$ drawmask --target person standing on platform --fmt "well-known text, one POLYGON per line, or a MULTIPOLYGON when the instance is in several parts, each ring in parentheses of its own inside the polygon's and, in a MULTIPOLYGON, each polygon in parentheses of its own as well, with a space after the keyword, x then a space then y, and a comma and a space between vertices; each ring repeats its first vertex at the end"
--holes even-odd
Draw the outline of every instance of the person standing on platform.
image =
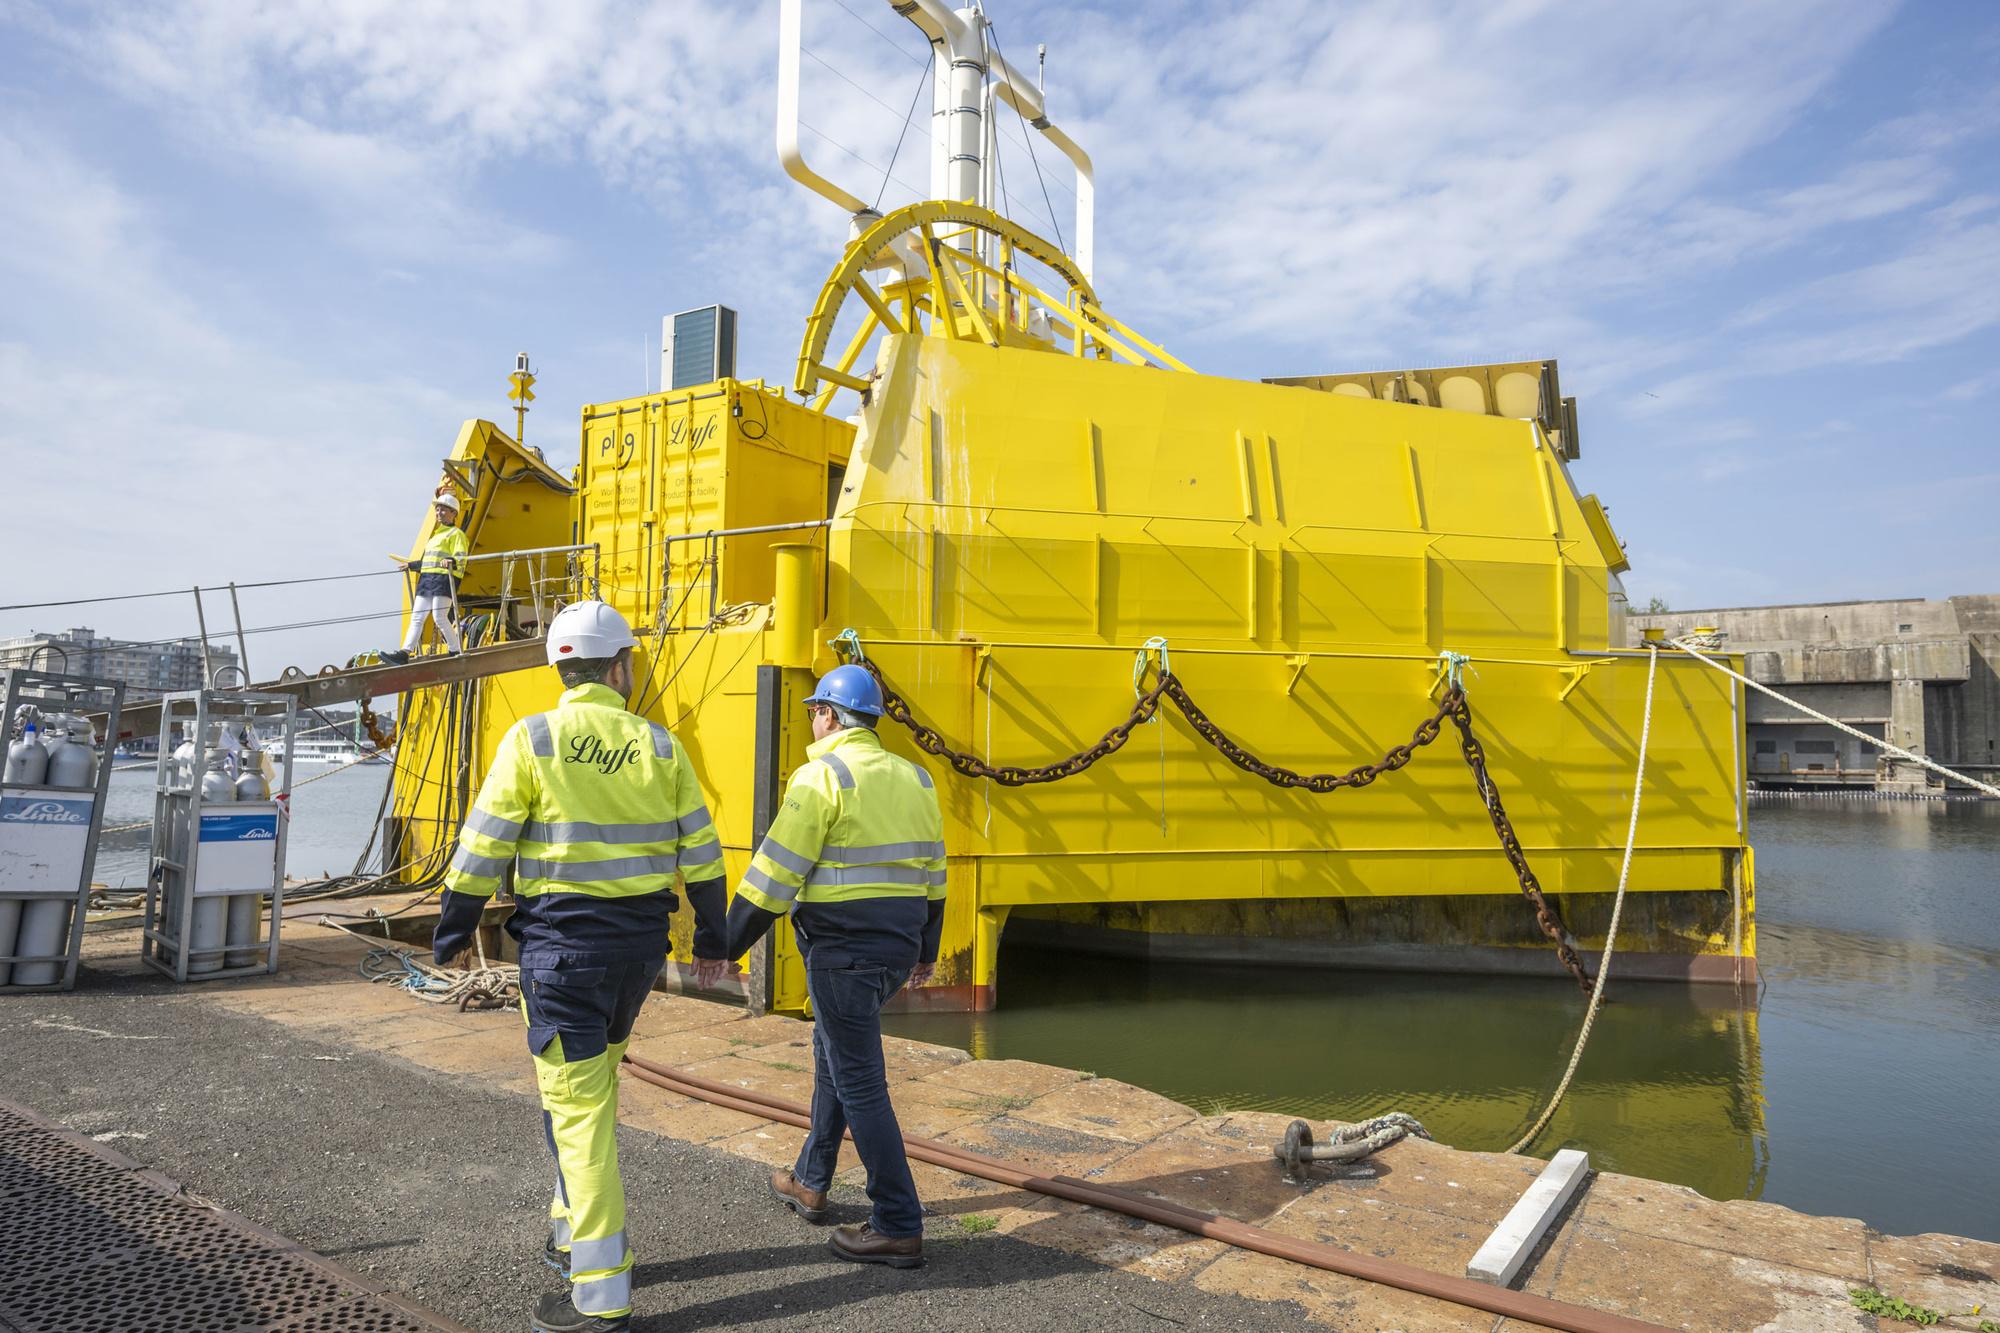
POLYGON ((666 959, 678 875, 695 910, 703 943, 724 938, 723 851, 688 755, 666 728, 630 712, 635 638, 621 614, 600 601, 565 606, 550 625, 546 654, 567 687, 554 711, 524 716, 501 739, 446 874, 432 953, 443 966, 472 944, 483 910, 511 865, 515 908, 506 928, 519 944, 522 1008, 543 1108, 543 1129, 557 1167, 545 1259, 570 1280, 566 1290, 543 1297, 532 1317, 536 1333, 619 1333, 630 1325, 632 1264, 616 1148, 618 1073, 638 1013, 666 959))
POLYGON ((445 489, 434 498, 435 527, 419 561, 405 564, 405 570, 418 573, 405 640, 400 649, 381 651, 382 660, 399 665, 407 663, 420 646, 426 619, 434 620, 441 641, 451 653, 462 652, 462 643, 454 621, 457 587, 466 570, 469 547, 467 537, 458 524, 460 503, 453 493, 445 489))
MULTIPOLYGON (((727 958, 741 958, 781 914, 789 913, 805 960, 813 1017, 814 1086, 810 1130, 792 1170, 772 1172, 769 1190, 808 1222, 821 1223, 844 1132, 851 1135, 866 1172, 872 1214, 868 1224, 835 1228, 828 1245, 842 1259, 907 1268, 922 1264, 922 1211, 885 1079, 880 1020, 881 1007, 906 984, 926 986, 933 975, 943 923, 946 883, 942 814, 928 771, 885 750, 874 728, 885 708, 879 683, 865 667, 849 664, 830 671, 807 700, 814 739, 739 887, 728 920, 727 958)), ((717 967, 696 948, 698 967, 717 967)))

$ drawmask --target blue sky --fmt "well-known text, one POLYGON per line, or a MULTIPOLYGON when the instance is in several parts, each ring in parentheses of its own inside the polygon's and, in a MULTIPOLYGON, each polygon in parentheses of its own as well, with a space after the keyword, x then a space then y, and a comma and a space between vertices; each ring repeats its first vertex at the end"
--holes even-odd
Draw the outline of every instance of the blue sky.
MULTIPOLYGON (((1096 157, 1099 290, 1109 307, 1202 370, 1242 377, 1555 356, 1582 412, 1580 485, 1603 495, 1632 551, 1631 594, 1684 607, 2000 589, 2000 457, 2000 10, 1986 3, 1685 0, 1669 4, 1036 3, 992 0, 1000 46, 1020 66, 1047 42, 1051 108, 1096 157)), ((0 0, 0 447, 10 485, 0 532, 1 603, 372 569, 405 543, 462 418, 508 419, 502 384, 519 349, 543 372, 527 437, 567 468, 580 404, 641 391, 662 313, 718 300, 740 309, 744 371, 785 377, 810 300, 844 239, 845 217, 781 176, 772 149, 776 3, 432 3, 427 0, 168 0, 145 6, 0 0)), ((922 72, 923 45, 882 0, 806 0, 808 149, 828 173, 872 194, 922 72)), ((0 614, 0 633, 85 621, 112 633, 152 637, 193 627, 188 599, 0 614)), ((253 626, 379 609, 389 580, 245 597, 253 626)), ((253 639, 258 674, 333 659, 391 632, 379 622, 253 639)), ((1022 147, 1004 145, 1017 217, 1050 229, 1022 147)), ((906 201, 927 176, 917 142, 905 143, 886 197, 906 201)), ((1072 227, 1070 179, 1042 154, 1058 223, 1072 227)))

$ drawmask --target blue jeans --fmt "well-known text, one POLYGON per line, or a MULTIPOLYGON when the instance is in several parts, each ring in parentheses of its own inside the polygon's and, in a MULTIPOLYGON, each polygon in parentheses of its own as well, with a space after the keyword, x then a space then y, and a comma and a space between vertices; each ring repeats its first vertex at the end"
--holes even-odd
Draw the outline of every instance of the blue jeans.
POLYGON ((798 1182, 813 1191, 830 1188, 844 1132, 850 1134, 867 1174, 866 1191, 873 1205, 871 1224, 876 1233, 889 1238, 917 1237, 922 1231, 922 1207, 910 1172, 899 1126, 887 1091, 879 1016, 882 1005, 904 985, 908 970, 863 964, 837 968, 808 969, 807 983, 814 1010, 814 1090, 811 1105, 811 1127, 793 1171, 798 1182))

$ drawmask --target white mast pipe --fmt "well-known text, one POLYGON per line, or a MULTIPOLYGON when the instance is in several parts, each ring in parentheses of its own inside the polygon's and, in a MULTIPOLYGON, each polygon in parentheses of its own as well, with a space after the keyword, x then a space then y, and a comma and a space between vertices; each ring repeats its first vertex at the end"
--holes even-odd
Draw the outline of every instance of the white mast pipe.
MULTIPOLYGON (((997 95, 1020 114, 1070 161, 1077 172, 1075 238, 1072 254, 1087 279, 1094 274, 1094 168, 1090 157, 1071 137, 1048 118, 1043 90, 996 53, 989 58, 997 95)), ((916 25, 934 45, 948 45, 952 32, 965 26, 964 21, 941 0, 887 0, 889 7, 916 25)), ((934 172, 934 188, 945 182, 934 172)))
POLYGON ((869 206, 859 198, 813 170, 805 161, 799 135, 800 50, 802 33, 801 0, 781 0, 776 148, 783 168, 790 177, 851 213, 866 211, 869 206))

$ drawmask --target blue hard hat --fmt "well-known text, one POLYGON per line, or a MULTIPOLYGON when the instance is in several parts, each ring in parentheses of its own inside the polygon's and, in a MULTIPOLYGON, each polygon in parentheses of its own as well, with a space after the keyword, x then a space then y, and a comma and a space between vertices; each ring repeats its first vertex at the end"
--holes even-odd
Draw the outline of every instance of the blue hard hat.
POLYGON ((885 710, 881 689, 875 677, 864 667, 851 663, 835 667, 820 679, 816 691, 803 702, 810 704, 827 704, 878 719, 885 710))

